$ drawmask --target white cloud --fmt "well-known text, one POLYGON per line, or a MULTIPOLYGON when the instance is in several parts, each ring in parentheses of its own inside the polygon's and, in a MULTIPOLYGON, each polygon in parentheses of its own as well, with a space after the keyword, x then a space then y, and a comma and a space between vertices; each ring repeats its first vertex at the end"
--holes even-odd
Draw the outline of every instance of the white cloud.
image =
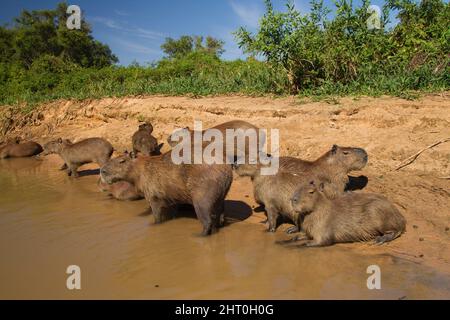
POLYGON ((116 9, 114 11, 117 15, 122 16, 130 16, 130 14, 128 12, 116 9))
POLYGON ((125 40, 118 38, 114 38, 113 41, 119 45, 126 51, 135 53, 146 54, 160 54, 160 51, 131 41, 125 40))
POLYGON ((262 11, 260 7, 255 3, 251 4, 245 4, 239 3, 234 0, 232 0, 229 2, 233 10, 239 17, 243 22, 245 24, 250 27, 255 28, 258 26, 259 19, 262 15, 262 11))
POLYGON ((162 38, 165 36, 163 33, 134 26, 130 26, 126 23, 122 23, 117 21, 113 19, 102 17, 89 17, 89 21, 100 23, 104 25, 109 28, 125 32, 130 33, 135 36, 143 38, 150 39, 154 40, 162 38))

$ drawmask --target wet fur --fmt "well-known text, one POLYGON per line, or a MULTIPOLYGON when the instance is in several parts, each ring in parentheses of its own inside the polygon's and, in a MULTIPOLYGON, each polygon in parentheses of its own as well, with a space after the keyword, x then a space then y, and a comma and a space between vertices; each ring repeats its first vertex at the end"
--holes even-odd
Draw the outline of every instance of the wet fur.
POLYGON ((134 185, 126 181, 119 181, 114 183, 110 185, 103 182, 99 179, 98 183, 99 189, 103 192, 107 192, 111 196, 116 199, 122 201, 132 201, 139 200, 144 198, 144 194, 137 189, 134 185))
POLYGON ((40 154, 43 150, 41 145, 33 141, 19 142, 19 140, 15 140, 13 141, 8 141, 1 146, 0 147, 0 159, 11 158, 31 157, 40 154))
POLYGON ((101 178, 108 183, 113 183, 119 180, 124 180, 133 184, 144 193, 146 200, 150 203, 155 219, 155 223, 160 223, 169 218, 170 209, 176 205, 181 204, 193 205, 198 218, 203 226, 203 235, 208 235, 216 231, 223 221, 224 201, 232 182, 232 171, 229 165, 176 165, 172 163, 170 152, 161 156, 155 157, 148 157, 144 156, 132 159, 128 156, 123 156, 109 161, 101 170, 101 178))

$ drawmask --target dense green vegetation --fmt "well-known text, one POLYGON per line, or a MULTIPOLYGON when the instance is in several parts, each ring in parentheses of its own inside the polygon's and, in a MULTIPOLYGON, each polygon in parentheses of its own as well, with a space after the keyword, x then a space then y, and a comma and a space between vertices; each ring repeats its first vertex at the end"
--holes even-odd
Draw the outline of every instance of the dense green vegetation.
POLYGON ((369 1, 364 1, 361 7, 353 6, 351 0, 337 0, 335 13, 331 19, 321 0, 312 0, 312 11, 301 15, 288 0, 285 12, 275 12, 270 0, 266 0, 266 14, 261 18, 258 30, 253 34, 242 27, 235 34, 239 46, 251 56, 247 60, 227 61, 220 60, 224 42, 210 37, 183 36, 179 39, 168 38, 161 48, 167 57, 149 66, 132 65, 125 67, 116 65, 117 59, 107 46, 93 39, 90 26, 83 20, 81 30, 68 30, 65 26, 66 4, 61 4, 54 10, 23 12, 11 26, 0 27, 0 104, 32 104, 55 99, 77 99, 162 93, 202 95, 235 93, 256 94, 299 94, 308 96, 378 94, 404 95, 411 91, 432 91, 449 90, 450 6, 442 0, 389 0, 382 10, 381 29, 370 30, 367 26, 369 1), (399 23, 391 29, 386 28, 391 10, 397 11, 399 23))

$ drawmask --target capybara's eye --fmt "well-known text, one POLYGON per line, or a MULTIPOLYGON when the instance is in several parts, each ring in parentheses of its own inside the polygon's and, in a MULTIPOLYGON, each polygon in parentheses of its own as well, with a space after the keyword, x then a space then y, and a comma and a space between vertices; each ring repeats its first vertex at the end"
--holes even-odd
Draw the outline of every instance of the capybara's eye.
POLYGON ((312 194, 316 191, 314 189, 310 189, 309 192, 309 194, 312 194))
POLYGON ((345 155, 348 155, 350 153, 347 151, 343 151, 344 156, 345 155))

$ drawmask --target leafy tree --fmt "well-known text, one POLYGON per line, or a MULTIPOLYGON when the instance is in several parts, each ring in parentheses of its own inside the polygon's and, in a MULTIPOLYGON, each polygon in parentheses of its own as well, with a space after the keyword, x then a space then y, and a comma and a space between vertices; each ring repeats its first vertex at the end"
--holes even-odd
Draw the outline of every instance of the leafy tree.
POLYGON ((180 39, 166 38, 164 45, 162 44, 161 48, 167 56, 169 58, 179 58, 184 57, 191 53, 196 52, 205 52, 214 55, 218 57, 223 54, 224 50, 223 47, 225 43, 221 40, 208 36, 206 38, 206 43, 203 36, 191 36, 185 35, 178 38, 180 39))
POLYGON ((84 19, 82 21, 80 30, 69 30, 66 26, 66 18, 67 3, 60 3, 55 10, 38 10, 30 11, 24 10, 19 17, 15 19, 12 27, 4 27, 0 28, 0 50, 2 54, 2 60, 7 60, 19 64, 28 69, 32 66, 33 62, 42 55, 51 55, 76 64, 83 67, 94 67, 99 68, 108 66, 118 61, 117 57, 113 55, 109 47, 93 39, 91 28, 84 19))

